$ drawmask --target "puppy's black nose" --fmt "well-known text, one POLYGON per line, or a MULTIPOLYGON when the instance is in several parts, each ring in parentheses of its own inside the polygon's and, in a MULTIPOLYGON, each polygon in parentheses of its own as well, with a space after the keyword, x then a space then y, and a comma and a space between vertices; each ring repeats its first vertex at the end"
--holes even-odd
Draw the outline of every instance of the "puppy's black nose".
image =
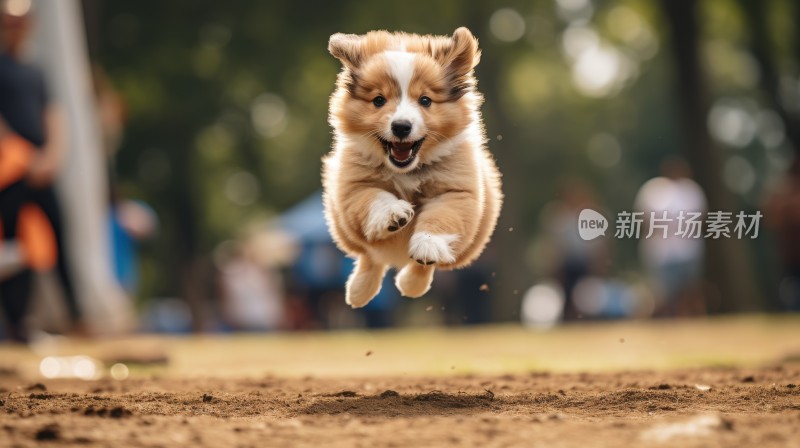
POLYGON ((391 123, 391 127, 393 134, 397 137, 402 139, 406 137, 410 134, 412 129, 412 125, 409 121, 403 120, 399 120, 391 123))

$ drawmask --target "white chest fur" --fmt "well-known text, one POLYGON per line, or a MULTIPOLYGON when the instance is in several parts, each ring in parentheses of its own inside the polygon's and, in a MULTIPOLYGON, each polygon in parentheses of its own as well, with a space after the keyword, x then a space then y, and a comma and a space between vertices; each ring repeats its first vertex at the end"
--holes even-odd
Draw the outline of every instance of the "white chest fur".
POLYGON ((416 173, 412 172, 407 174, 394 174, 391 179, 392 184, 400 197, 405 198, 411 198, 415 193, 419 191, 422 182, 422 178, 416 173))

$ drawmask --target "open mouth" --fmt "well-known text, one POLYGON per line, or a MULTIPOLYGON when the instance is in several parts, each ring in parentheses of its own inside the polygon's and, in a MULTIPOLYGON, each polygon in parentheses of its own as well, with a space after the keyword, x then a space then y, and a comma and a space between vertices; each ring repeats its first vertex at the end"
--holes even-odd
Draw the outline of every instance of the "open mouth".
POLYGON ((400 168, 407 167, 414 161, 421 146, 425 139, 424 138, 414 141, 405 141, 393 142, 379 138, 380 141, 387 153, 391 162, 396 166, 400 168))

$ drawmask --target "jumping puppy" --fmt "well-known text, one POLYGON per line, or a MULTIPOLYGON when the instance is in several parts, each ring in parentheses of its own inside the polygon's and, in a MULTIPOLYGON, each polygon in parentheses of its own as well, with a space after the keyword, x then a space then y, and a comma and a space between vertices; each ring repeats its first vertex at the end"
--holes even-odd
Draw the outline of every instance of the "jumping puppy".
POLYGON ((363 307, 379 292, 384 275, 389 267, 399 268, 394 284, 405 297, 420 297, 429 290, 435 269, 452 269, 466 266, 479 256, 494 230, 502 202, 500 174, 491 155, 487 150, 480 110, 482 96, 477 90, 473 71, 480 57, 477 41, 468 29, 461 27, 450 37, 374 31, 364 35, 334 34, 330 39, 328 49, 343 65, 330 101, 329 121, 334 131, 333 150, 323 159, 323 178, 325 217, 334 240, 340 249, 356 259, 356 265, 346 284, 346 302, 354 308, 363 307))

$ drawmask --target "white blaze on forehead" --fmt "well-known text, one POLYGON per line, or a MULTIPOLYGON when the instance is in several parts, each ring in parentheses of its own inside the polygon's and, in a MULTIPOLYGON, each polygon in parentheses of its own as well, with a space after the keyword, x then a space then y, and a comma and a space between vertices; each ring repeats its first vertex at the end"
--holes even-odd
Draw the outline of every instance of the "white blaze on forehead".
MULTIPOLYGON (((385 51, 384 55, 393 78, 397 81, 401 91, 400 101, 390 122, 401 120, 409 121, 412 125, 412 132, 408 138, 410 140, 417 140, 423 137, 421 130, 422 116, 416 101, 412 101, 408 96, 409 85, 413 77, 416 54, 404 51, 385 51)), ((387 130, 387 135, 391 135, 391 130, 387 130)))
POLYGON ((414 61, 416 56, 412 53, 401 51, 386 51, 384 54, 393 76, 399 84, 403 97, 407 96, 407 92, 414 70, 414 61))

